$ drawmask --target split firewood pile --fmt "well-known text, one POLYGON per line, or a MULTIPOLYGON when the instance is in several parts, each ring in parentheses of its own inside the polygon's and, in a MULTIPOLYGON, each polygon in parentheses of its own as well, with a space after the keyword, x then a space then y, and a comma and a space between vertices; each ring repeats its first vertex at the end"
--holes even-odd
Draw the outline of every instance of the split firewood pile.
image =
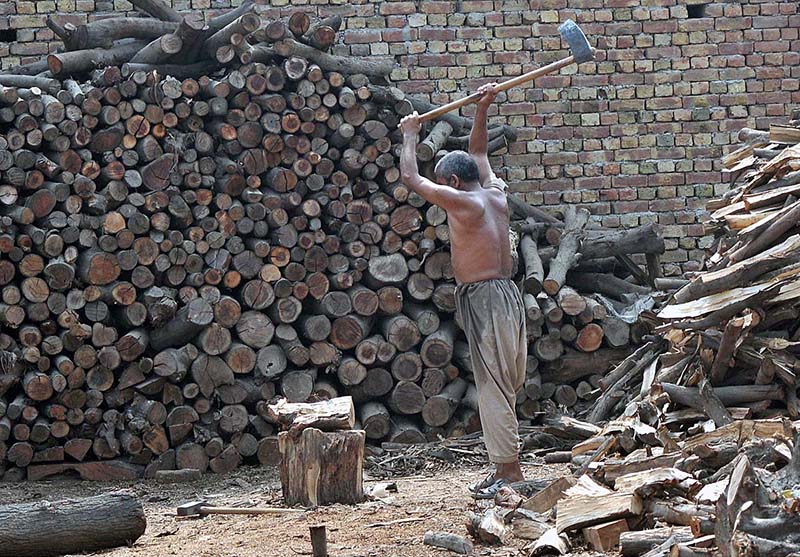
MULTIPOLYGON (((70 471, 87 478, 128 478, 172 468, 226 472, 248 458, 268 465, 278 460, 276 429, 266 407, 277 393, 293 403, 353 395, 359 423, 371 440, 406 443, 475 431, 480 427, 466 344, 458 340, 446 215, 401 185, 398 165, 398 119, 414 110, 427 111, 431 104, 408 97, 385 81, 394 59, 340 57, 328 53, 342 22, 338 16, 314 22, 301 11, 284 20, 263 22, 250 3, 206 22, 194 14, 179 14, 158 0, 135 0, 134 6, 153 17, 105 19, 76 27, 52 20, 47 24, 64 42, 63 51, 0 74, 0 468, 8 478, 39 478, 70 471)), ((529 380, 519 402, 522 415, 531 417, 538 411, 590 399, 596 372, 624 358, 630 328, 586 294, 597 292, 616 298, 620 308, 646 289, 604 273, 632 253, 660 254, 663 244, 652 226, 625 232, 587 231, 584 211, 566 211, 563 222, 524 204, 514 205, 518 218, 538 217, 539 224, 518 222, 523 254, 532 247, 547 274, 537 271, 535 258, 524 255, 528 309, 533 341, 529 380), (562 380, 559 369, 572 370, 586 357, 582 373, 562 380)), ((427 174, 446 149, 466 148, 472 120, 449 113, 427 131, 417 153, 427 174)), ((506 125, 489 129, 491 153, 503 149, 516 133, 506 125)))
POLYGON ((800 213, 800 151, 796 144, 800 139, 800 128, 774 125, 768 133, 745 129, 739 135, 747 143, 723 159, 723 164, 731 171, 735 186, 723 197, 710 203, 711 218, 705 227, 715 235, 716 244, 704 270, 675 293, 673 301, 659 312, 659 318, 667 321, 665 337, 671 342, 672 378, 660 382, 674 401, 704 412, 720 426, 745 413, 758 417, 786 414, 795 419, 800 415, 800 405, 797 398, 796 372, 800 367, 798 344, 800 337, 798 301, 800 294, 800 239, 796 227, 800 213), (703 376, 707 378, 710 388, 704 389, 703 376), (683 388, 676 387, 680 378, 683 388))

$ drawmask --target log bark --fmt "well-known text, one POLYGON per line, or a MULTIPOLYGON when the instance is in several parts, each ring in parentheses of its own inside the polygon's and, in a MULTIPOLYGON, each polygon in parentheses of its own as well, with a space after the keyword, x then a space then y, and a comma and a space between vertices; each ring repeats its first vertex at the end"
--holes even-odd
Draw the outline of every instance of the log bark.
POLYGON ((161 0, 132 0, 131 3, 138 9, 157 19, 164 21, 181 22, 181 16, 167 4, 161 0))
POLYGON ((348 504, 356 504, 363 501, 362 466, 365 448, 365 435, 363 431, 339 431, 326 433, 314 428, 302 430, 298 438, 285 432, 278 435, 278 440, 282 461, 280 466, 283 495, 287 505, 300 505, 310 507, 337 503, 348 504))
POLYGON ((434 532, 429 531, 424 534, 423 543, 430 546, 448 550, 457 554, 469 555, 473 553, 473 544, 467 539, 461 536, 455 534, 434 532))
POLYGON ((460 377, 445 386, 441 393, 431 397, 426 401, 422 411, 422 416, 425 423, 431 426, 436 427, 445 425, 452 417, 467 389, 468 383, 460 377))
POLYGON ((551 296, 556 295, 565 282, 567 273, 578 261, 576 255, 579 250, 582 231, 588 221, 589 213, 586 209, 577 210, 570 206, 565 212, 565 227, 561 239, 557 255, 550 263, 549 272, 543 283, 544 290, 551 296))
POLYGON ((663 527, 638 531, 621 532, 619 540, 620 550, 624 557, 637 557, 644 554, 667 541, 668 539, 673 538, 676 543, 685 543, 691 541, 694 537, 689 527, 663 527))
POLYGON ((177 26, 174 20, 164 21, 148 18, 108 18, 77 26, 72 30, 68 31, 63 39, 66 49, 70 51, 90 49, 101 47, 105 48, 110 47, 113 41, 126 38, 145 40, 153 40, 165 34, 174 32, 177 26))
POLYGON ((347 74, 363 74, 378 77, 388 75, 394 67, 394 59, 378 57, 368 58, 346 57, 329 54, 298 42, 292 39, 285 39, 274 44, 275 52, 285 57, 292 56, 298 56, 304 58, 317 65, 324 70, 340 72, 347 74))
POLYGON ((540 259, 535 239, 529 235, 524 235, 520 242, 520 250, 525 266, 524 291, 529 294, 536 295, 542 291, 544 278, 544 272, 541 259, 540 259))
POLYGON ((57 77, 62 76, 76 75, 90 70, 98 66, 115 66, 129 61, 145 44, 139 41, 116 45, 108 49, 93 49, 68 52, 57 54, 52 54, 47 57, 47 66, 52 75, 57 77))
POLYGON ((0 555, 7 557, 25 557, 54 556, 66 553, 81 553, 132 544, 145 532, 146 522, 142 504, 130 494, 119 492, 77 500, 7 505, 0 507, 0 514, 3 518, 3 531, 0 535, 0 555))
POLYGON ((191 339, 205 327, 213 321, 213 310, 209 304, 201 298, 196 298, 177 312, 174 318, 160 328, 153 331, 150 336, 150 347, 158 351, 181 344, 191 339))
MULTIPOLYGON (((781 400, 784 395, 784 388, 779 385, 754 385, 744 389, 737 387, 717 387, 713 389, 714 393, 725 406, 733 406, 765 400, 781 400)), ((704 411, 704 403, 698 388, 687 387, 666 383, 660 383, 661 387, 670 397, 673 402, 704 411)))

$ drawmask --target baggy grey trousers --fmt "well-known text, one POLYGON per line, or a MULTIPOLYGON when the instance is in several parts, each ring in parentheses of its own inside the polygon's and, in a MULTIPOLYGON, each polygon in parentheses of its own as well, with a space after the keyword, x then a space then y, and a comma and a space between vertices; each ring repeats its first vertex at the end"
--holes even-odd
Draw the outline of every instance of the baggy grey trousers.
POLYGON ((509 279, 492 279, 483 281, 458 285, 455 294, 456 298, 457 320, 465 332, 469 347, 479 402, 479 410, 485 442, 490 459, 494 463, 508 463, 517 460, 519 452, 518 423, 515 410, 516 393, 523 385, 526 375, 527 344, 524 306, 521 293, 513 281, 509 279))

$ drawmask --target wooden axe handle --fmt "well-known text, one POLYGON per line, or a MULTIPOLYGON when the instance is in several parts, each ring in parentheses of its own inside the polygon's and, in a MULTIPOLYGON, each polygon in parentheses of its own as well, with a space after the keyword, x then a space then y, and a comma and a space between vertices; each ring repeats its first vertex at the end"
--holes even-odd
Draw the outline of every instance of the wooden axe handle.
POLYGON ((206 515, 207 514, 243 515, 268 514, 301 513, 305 511, 299 509, 277 508, 273 508, 269 507, 265 508, 260 508, 256 507, 250 508, 228 507, 218 507, 204 506, 200 508, 200 514, 206 515))
MULTIPOLYGON (((554 72, 574 62, 574 57, 570 56, 566 58, 552 63, 501 83, 495 87, 496 92, 505 91, 516 86, 526 83, 540 77, 554 72)), ((483 96, 477 93, 474 93, 466 97, 449 103, 426 113, 420 116, 420 122, 427 121, 459 108, 476 102, 483 96)))

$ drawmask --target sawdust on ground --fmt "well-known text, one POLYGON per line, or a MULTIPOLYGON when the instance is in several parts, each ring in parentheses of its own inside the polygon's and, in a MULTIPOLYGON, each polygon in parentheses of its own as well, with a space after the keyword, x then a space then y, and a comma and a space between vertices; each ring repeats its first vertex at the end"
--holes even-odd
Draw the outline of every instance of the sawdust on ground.
MULTIPOLYGON (((330 557, 441 557, 452 553, 422 545, 423 534, 429 530, 465 534, 465 511, 485 508, 489 503, 473 501, 466 487, 486 473, 486 468, 472 467, 453 467, 395 480, 399 492, 389 494, 392 499, 371 501, 355 506, 334 505, 296 516, 210 516, 204 519, 178 520, 174 517, 176 505, 199 499, 221 506, 276 506, 281 504, 280 482, 276 470, 261 468, 244 468, 224 477, 208 474, 195 483, 165 484, 152 481, 101 483, 66 480, 0 485, 0 504, 85 497, 119 489, 132 489, 143 502, 148 523, 146 533, 132 546, 91 554, 106 557, 288 557, 311 554, 308 525, 326 524, 330 557), (408 522, 377 526, 372 524, 413 518, 408 522)), ((491 556, 519 556, 526 540, 512 539, 506 547, 476 545, 476 554, 491 556)), ((555 478, 566 473, 564 466, 525 465, 527 478, 555 478)), ((366 490, 381 481, 365 477, 366 490)))

